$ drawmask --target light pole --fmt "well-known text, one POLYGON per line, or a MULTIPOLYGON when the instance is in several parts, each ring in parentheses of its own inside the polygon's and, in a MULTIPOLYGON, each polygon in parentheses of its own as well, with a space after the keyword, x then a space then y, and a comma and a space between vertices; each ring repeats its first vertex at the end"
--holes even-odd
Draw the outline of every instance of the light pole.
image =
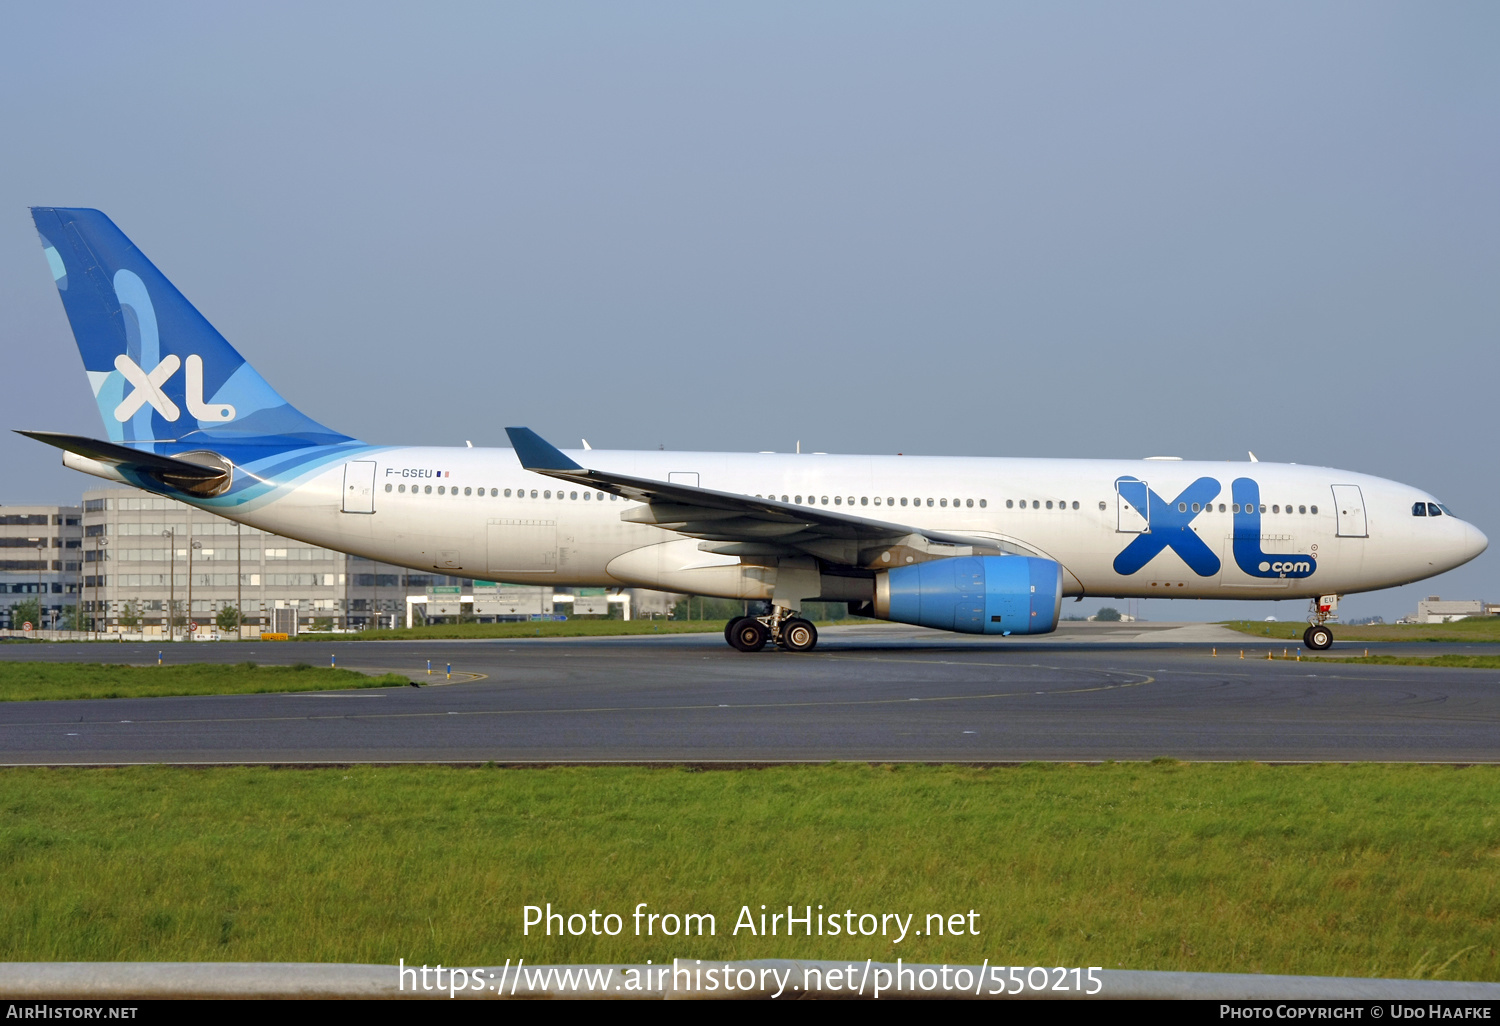
POLYGON ((45 554, 47 538, 28 539, 37 543, 38 558, 37 621, 36 630, 45 630, 45 608, 43 596, 45 584, 43 572, 46 565, 45 554))
POLYGON ((242 568, 241 562, 242 554, 242 524, 236 523, 236 544, 236 634, 237 640, 243 640, 242 568))
POLYGON ((175 610, 175 529, 170 528, 161 532, 163 538, 169 541, 169 599, 166 620, 168 641, 175 641, 175 631, 173 622, 175 610))
MULTIPOLYGON (((189 534, 189 544, 187 548, 187 601, 186 618, 188 622, 188 630, 187 639, 190 643, 193 639, 193 632, 192 628, 193 618, 192 592, 193 584, 193 550, 202 548, 201 542, 192 540, 189 534)), ((191 529, 191 523, 189 523, 189 532, 191 529)))
POLYGON ((108 540, 96 534, 95 539, 95 552, 94 597, 91 624, 94 628, 95 640, 98 640, 99 589, 102 575, 101 570, 102 566, 101 551, 101 546, 107 546, 108 540))

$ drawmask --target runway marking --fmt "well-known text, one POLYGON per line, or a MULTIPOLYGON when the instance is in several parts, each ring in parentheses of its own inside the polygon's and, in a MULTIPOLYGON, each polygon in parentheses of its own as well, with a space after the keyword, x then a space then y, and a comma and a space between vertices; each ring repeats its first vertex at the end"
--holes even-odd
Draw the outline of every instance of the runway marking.
MULTIPOLYGON (((751 703, 730 705, 704 704, 657 706, 589 707, 570 709, 530 709, 421 712, 406 712, 330 715, 237 717, 211 717, 134 721, 152 724, 304 722, 324 720, 363 720, 409 718, 432 718, 450 716, 520 716, 594 713, 700 711, 722 708, 739 709, 782 709, 889 705, 893 704, 974 701, 1041 695, 1067 695, 1091 693, 1143 686, 1155 682, 1156 678, 1148 675, 1120 672, 1120 676, 1141 676, 1141 680, 1043 692, 1022 691, 973 695, 938 696, 918 699, 904 698, 751 703)), ((70 721, 0 724, 0 728, 13 727, 28 729, 77 723, 70 721)), ((109 721, 89 721, 107 726, 109 721)))

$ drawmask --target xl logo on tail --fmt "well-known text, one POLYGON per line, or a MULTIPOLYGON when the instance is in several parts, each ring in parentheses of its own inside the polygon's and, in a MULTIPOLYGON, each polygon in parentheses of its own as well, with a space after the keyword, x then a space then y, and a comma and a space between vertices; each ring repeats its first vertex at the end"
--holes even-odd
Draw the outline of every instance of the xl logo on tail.
MULTIPOLYGON (((114 366, 134 388, 113 411, 115 419, 123 424, 148 403, 169 422, 176 422, 182 416, 179 407, 162 391, 162 387, 176 372, 182 363, 176 355, 169 354, 150 371, 146 371, 127 355, 121 354, 115 357, 114 366)), ((232 421, 236 415, 235 407, 227 404, 206 405, 203 400, 203 360, 195 354, 186 358, 185 399, 189 413, 199 421, 232 421)))

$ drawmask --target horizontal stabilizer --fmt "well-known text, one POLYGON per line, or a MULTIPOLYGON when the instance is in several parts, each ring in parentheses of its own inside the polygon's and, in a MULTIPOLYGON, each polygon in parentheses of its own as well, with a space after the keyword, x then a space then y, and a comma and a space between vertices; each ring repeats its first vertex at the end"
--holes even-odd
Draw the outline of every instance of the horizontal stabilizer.
POLYGON ((101 440, 53 432, 17 431, 17 433, 120 471, 131 472, 196 496, 213 496, 228 489, 233 467, 222 457, 207 451, 183 454, 179 457, 168 457, 101 440))

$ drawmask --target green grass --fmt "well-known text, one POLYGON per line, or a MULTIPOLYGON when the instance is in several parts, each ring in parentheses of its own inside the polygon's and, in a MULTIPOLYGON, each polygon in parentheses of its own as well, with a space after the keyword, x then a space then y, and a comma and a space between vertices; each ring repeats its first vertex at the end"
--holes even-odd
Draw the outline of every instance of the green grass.
MULTIPOLYGON (((373 630, 344 634, 301 632, 293 641, 409 640, 552 637, 619 636, 723 632, 726 620, 647 620, 571 619, 564 622, 470 623, 443 624, 391 630, 373 630)), ((869 623, 878 621, 848 620, 837 623, 869 623)), ((820 626, 829 626, 829 621, 817 621, 820 626)))
POLYGON ((1151 969, 1500 980, 1500 767, 1191 765, 1162 763, 987 768, 839 765, 708 772, 623 767, 522 769, 416 767, 283 770, 248 768, 9 769, 0 774, 0 960, 248 960, 479 965, 520 957, 539 963, 785 957, 1074 965, 1151 969), (834 938, 732 936, 740 906, 915 913, 979 913, 980 937, 834 938), (522 905, 550 903, 563 913, 614 912, 627 918, 620 938, 521 936, 522 905), (627 916, 639 901, 655 912, 713 912, 716 937, 633 937, 627 916))
POLYGON ((1401 657, 1380 655, 1348 658, 1309 657, 1304 655, 1304 659, 1322 662, 1373 665, 1435 666, 1442 667, 1500 669, 1500 656, 1485 656, 1453 654, 1446 654, 1433 657, 1401 657))
POLYGON ((372 676, 352 671, 306 666, 258 666, 251 662, 234 665, 193 664, 165 666, 24 662, 0 662, 0 701, 150 697, 308 691, 402 686, 409 683, 409 678, 395 674, 372 676))
MULTIPOLYGON (((1348 626, 1335 622, 1330 625, 1337 639, 1342 641, 1475 643, 1500 642, 1500 616, 1490 617, 1476 617, 1445 624, 1391 624, 1348 626)), ((1308 623, 1297 621, 1268 622, 1249 620, 1223 622, 1222 626, 1264 639, 1301 639, 1308 623)))

